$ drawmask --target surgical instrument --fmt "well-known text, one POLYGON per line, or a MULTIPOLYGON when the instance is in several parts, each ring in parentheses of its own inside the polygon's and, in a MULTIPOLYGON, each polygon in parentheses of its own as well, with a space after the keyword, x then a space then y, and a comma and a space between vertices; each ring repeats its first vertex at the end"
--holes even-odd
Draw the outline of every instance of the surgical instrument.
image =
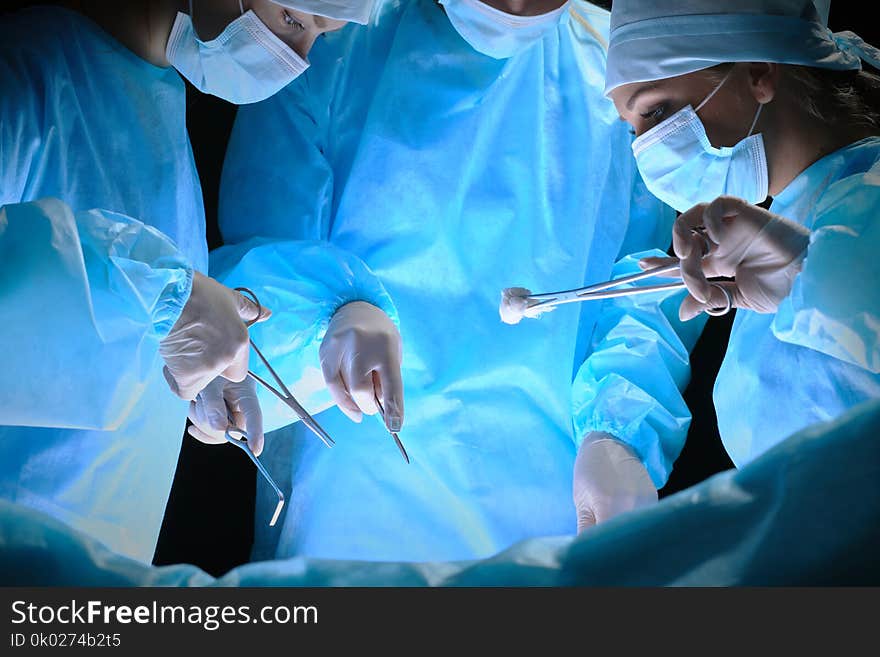
MULTIPOLYGON (((685 282, 681 281, 670 283, 644 286, 630 287, 622 289, 612 289, 624 284, 632 283, 657 276, 671 275, 678 274, 681 265, 675 264, 659 266, 636 274, 585 287, 565 291, 539 294, 531 294, 525 298, 529 301, 529 308, 547 308, 563 304, 591 300, 598 300, 686 288, 685 282)), ((724 315, 729 311, 732 305, 732 298, 730 292, 723 286, 715 282, 710 283, 722 291, 726 299, 726 306, 719 308, 707 309, 707 313, 714 316, 724 315)))
MULTIPOLYGON (((408 465, 410 460, 406 451, 397 433, 389 430, 390 434, 394 440, 399 450, 408 465)), ((385 412, 377 393, 376 393, 374 388, 374 398, 383 420, 385 423, 385 412)))
MULTIPOLYGON (((529 303, 529 308, 551 308, 561 304, 592 300, 598 300, 686 288, 684 281, 662 284, 613 289, 621 285, 632 283, 658 276, 677 276, 680 271, 680 262, 667 265, 663 265, 635 274, 580 288, 558 292, 527 295, 526 299, 529 303)), ((725 297, 726 303, 724 307, 707 309, 707 314, 714 316, 724 315, 730 310, 733 304, 731 293, 723 286, 711 280, 711 285, 721 290, 725 297)), ((713 245, 707 236, 703 227, 692 228, 691 233, 703 239, 703 257, 710 253, 713 245)))
MULTIPOLYGON (((335 442, 327 433, 297 401, 253 341, 249 339, 250 345, 273 378, 278 386, 277 388, 251 370, 248 370, 248 375, 287 405, 313 433, 321 439, 328 448, 334 446, 335 442)), ((235 290, 249 297, 259 308, 258 318, 262 313, 262 306, 254 293, 247 288, 237 286, 235 290)), ((256 319, 244 323, 249 327, 256 323, 256 319)))
POLYGON ((229 416, 229 425, 225 432, 225 437, 228 442, 235 445, 244 451, 256 466, 258 470, 274 490, 278 498, 275 510, 269 523, 270 526, 274 526, 285 503, 285 498, 283 493, 258 458, 253 452, 247 442, 247 432, 235 426, 233 418, 229 416), (231 434, 238 434, 242 438, 236 438, 231 434))

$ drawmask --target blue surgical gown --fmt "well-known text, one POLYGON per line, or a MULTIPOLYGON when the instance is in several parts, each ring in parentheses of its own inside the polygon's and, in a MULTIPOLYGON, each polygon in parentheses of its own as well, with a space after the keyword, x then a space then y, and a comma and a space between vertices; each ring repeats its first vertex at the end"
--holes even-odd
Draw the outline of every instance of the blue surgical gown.
POLYGON ((185 125, 185 86, 178 74, 140 59, 82 15, 55 7, 29 10, 3 17, 0 27, 0 248, 4 265, 0 278, 3 365, 0 377, 0 498, 41 510, 97 538, 116 551, 146 561, 151 559, 176 465, 188 404, 169 393, 157 345, 175 322, 189 294, 193 269, 208 268, 202 197, 185 125))
MULTIPOLYGON (((379 420, 368 418, 356 426, 334 408, 318 418, 338 443, 329 451, 298 425, 280 430, 268 439, 266 456, 279 478, 290 477, 291 500, 276 538, 278 555, 407 560, 463 559, 489 555, 525 537, 574 533, 576 524, 570 489, 576 444, 589 430, 609 431, 635 447, 658 486, 663 484, 684 440, 690 415, 678 392, 688 379, 688 352, 699 326, 680 327, 674 318, 676 301, 569 305, 539 320, 508 327, 497 318, 501 288, 517 284, 543 292, 607 279, 620 255, 668 244, 673 214, 649 195, 638 177, 630 152, 631 136, 602 92, 608 13, 579 1, 546 38, 509 60, 495 60, 470 49, 433 0, 382 3, 369 26, 350 26, 319 41, 310 54, 311 69, 271 100, 240 108, 227 153, 221 188, 220 223, 226 244, 237 245, 252 239, 321 241, 358 258, 376 275, 396 306, 404 346, 405 422, 400 436, 413 460, 407 466, 379 420)), ((260 280, 226 257, 211 272, 228 283, 261 285, 260 280)), ((283 276, 273 277, 270 287, 282 297, 283 276)), ((257 515, 258 533, 268 517, 263 508, 257 515)), ((631 260, 619 263, 620 274, 636 265, 631 260)))
POLYGON ((34 510, 0 500, 0 586, 467 586, 728 586, 875 585, 880 583, 880 564, 876 556, 880 530, 880 399, 857 406, 832 422, 808 427, 740 469, 729 470, 653 505, 597 525, 576 537, 531 538, 483 561, 413 563, 344 561, 300 557, 241 565, 216 580, 194 566, 185 564, 155 568, 112 553, 87 537, 34 510))
MULTIPOLYGON (((143 560, 151 559, 174 471, 188 404, 170 394, 161 372, 158 344, 173 325, 189 295, 193 270, 207 270, 203 201, 185 124, 185 87, 175 70, 155 67, 131 53, 88 19, 62 8, 29 10, 3 19, 0 57, 0 248, 6 267, 0 277, 0 317, 5 327, 3 345, 7 357, 0 378, 0 496, 49 513, 98 538, 115 550, 143 560)), ((318 342, 312 335, 327 327, 321 318, 349 300, 368 300, 396 316, 387 294, 363 263, 333 249, 316 250, 310 242, 294 242, 270 246, 246 245, 247 258, 223 251, 254 275, 254 259, 264 264, 271 249, 274 274, 284 277, 286 322, 271 322, 263 328, 288 355, 288 365, 318 342)), ((323 386, 319 371, 306 371, 307 399, 321 398, 323 386)), ((288 424, 294 419, 289 409, 273 398, 265 407, 288 424)), ((261 300, 272 308, 276 303, 270 277, 261 278, 261 300)))
POLYGON ((720 435, 734 463, 742 466, 792 433, 815 423, 832 419, 863 401, 880 397, 880 263, 874 247, 880 244, 880 138, 867 138, 827 155, 807 168, 773 199, 770 210, 797 222, 812 230, 807 256, 790 292, 775 314, 760 314, 746 310, 737 311, 727 351, 715 385, 714 396, 720 435))

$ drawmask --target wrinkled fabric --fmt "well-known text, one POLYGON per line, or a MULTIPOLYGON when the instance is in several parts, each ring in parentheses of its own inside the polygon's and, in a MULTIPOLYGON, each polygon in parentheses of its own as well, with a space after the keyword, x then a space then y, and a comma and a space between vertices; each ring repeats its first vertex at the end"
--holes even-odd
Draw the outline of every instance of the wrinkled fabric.
POLYGON ((880 241, 880 228, 877 221, 880 204, 880 138, 870 138, 852 144, 815 162, 775 197, 769 210, 804 226, 812 231, 808 252, 790 294, 781 303, 775 315, 738 309, 726 355, 715 384, 714 395, 720 435, 735 464, 743 465, 790 434, 816 422, 832 419, 864 400, 880 398, 880 291, 875 283, 880 279, 880 266, 874 248, 880 241))
POLYGON ((729 62, 765 61, 835 70, 860 70, 863 60, 876 67, 880 66, 880 51, 851 32, 832 33, 827 27, 830 0, 617 0, 612 14, 606 85, 606 94, 621 85, 671 78, 729 62))
MULTIPOLYGON (((329 451, 299 426, 269 436, 263 458, 273 473, 287 472, 291 500, 281 529, 266 532, 258 522, 255 553, 344 559, 447 560, 486 556, 526 537, 575 533, 571 491, 575 446, 572 407, 585 410, 577 431, 605 428, 608 407, 591 400, 608 399, 623 441, 631 442, 661 482, 683 443, 689 418, 678 391, 688 375, 664 369, 688 350, 665 345, 652 326, 669 327, 658 307, 635 301, 636 315, 617 314, 616 326, 638 334, 639 348, 618 369, 608 357, 607 375, 587 381, 575 375, 590 353, 600 304, 573 304, 537 321, 509 327, 497 320, 498 291, 516 284, 535 290, 565 289, 608 279, 618 255, 668 245, 673 213, 646 192, 630 155, 631 136, 602 92, 608 13, 584 3, 573 4, 570 18, 532 48, 503 62, 480 54, 461 38, 434 0, 382 3, 369 27, 350 26, 315 45, 309 71, 271 100, 240 109, 229 145, 221 189, 220 223, 227 244, 258 237, 279 240, 320 240, 365 262, 395 302, 402 337, 406 416, 400 436, 413 462, 405 463, 378 417, 354 425, 334 408, 318 418, 338 444, 329 451), (670 413, 662 405, 671 398, 675 407, 670 413)), ((618 338, 599 341, 614 353, 628 352, 618 338)), ((270 499, 258 488, 260 504, 270 499)))
MULTIPOLYGON (((690 411, 680 393, 689 382, 689 354, 705 325, 705 316, 686 323, 679 320, 677 309, 685 293, 681 292, 646 294, 603 300, 592 336, 591 355, 577 373, 573 386, 573 411, 575 434, 578 444, 591 431, 608 433, 630 445, 642 461, 658 489, 664 485, 683 446, 691 418, 690 411)), ((642 272, 637 263, 641 258, 663 256, 661 251, 634 253, 615 263, 611 277, 616 279, 642 272)), ((631 287, 643 287, 672 280, 656 278, 627 284, 631 287)))
POLYGON ((531 538, 483 561, 416 563, 375 563, 297 558, 246 564, 215 580, 191 564, 154 568, 112 553, 91 539, 38 512, 0 500, 0 585, 142 586, 650 586, 878 585, 880 568, 876 556, 880 540, 880 423, 880 401, 861 405, 833 423, 814 426, 795 435, 740 470, 730 470, 648 508, 624 515, 589 529, 577 538, 531 538))
POLYGON ((0 498, 41 510, 98 538, 114 550, 148 562, 152 556, 177 460, 188 405, 173 396, 164 380, 157 345, 177 319, 188 297, 193 269, 205 270, 207 260, 201 192, 186 131, 184 83, 174 70, 157 68, 140 59, 80 14, 55 7, 29 10, 3 17, 0 27, 0 218, 0 249, 6 266, 0 277, 0 316, 6 360, 0 379, 0 443, 0 498), (57 201, 27 202, 50 196, 57 201))

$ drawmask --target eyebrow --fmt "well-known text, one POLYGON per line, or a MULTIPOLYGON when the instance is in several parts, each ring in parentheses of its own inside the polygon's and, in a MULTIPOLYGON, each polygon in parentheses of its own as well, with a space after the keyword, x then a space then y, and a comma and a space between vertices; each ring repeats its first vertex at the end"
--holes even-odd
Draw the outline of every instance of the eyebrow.
POLYGON ((636 100, 642 93, 655 89, 659 86, 659 82, 652 82, 641 87, 632 94, 628 100, 626 104, 627 110, 632 111, 636 100))

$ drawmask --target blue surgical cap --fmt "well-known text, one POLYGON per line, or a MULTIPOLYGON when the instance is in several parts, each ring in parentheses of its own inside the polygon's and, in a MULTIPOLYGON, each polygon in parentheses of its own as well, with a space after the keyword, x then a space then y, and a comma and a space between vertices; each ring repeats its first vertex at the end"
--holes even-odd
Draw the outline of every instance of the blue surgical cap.
POLYGON ((612 11, 605 91, 606 95, 619 85, 670 78, 728 62, 763 61, 840 70, 859 70, 863 59, 880 69, 880 52, 852 32, 833 33, 826 27, 831 0, 614 0, 612 11))

